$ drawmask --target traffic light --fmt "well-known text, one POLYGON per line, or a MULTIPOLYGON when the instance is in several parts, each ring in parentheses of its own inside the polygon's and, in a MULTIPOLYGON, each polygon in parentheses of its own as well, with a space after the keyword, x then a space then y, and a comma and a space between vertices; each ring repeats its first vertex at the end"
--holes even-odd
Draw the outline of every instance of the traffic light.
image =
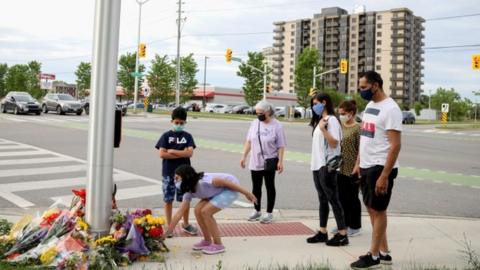
POLYGON ((272 91, 272 87, 269 83, 269 85, 267 85, 266 90, 267 93, 271 93, 272 91))
POLYGON ((144 43, 140 43, 139 46, 139 57, 141 58, 145 58, 146 56, 146 44, 144 43))
POLYGON ((312 87, 311 89, 310 87, 309 96, 314 97, 312 96, 316 95, 316 89, 312 87))
POLYGON ((480 70, 480 55, 473 55, 472 64, 472 69, 475 70, 480 70))
POLYGON ((343 58, 340 62, 340 73, 343 74, 344 74, 348 73, 348 60, 344 59, 343 58))
POLYGON ((231 49, 229 48, 227 48, 225 56, 226 60, 227 63, 231 63, 232 57, 232 53, 233 53, 231 49))

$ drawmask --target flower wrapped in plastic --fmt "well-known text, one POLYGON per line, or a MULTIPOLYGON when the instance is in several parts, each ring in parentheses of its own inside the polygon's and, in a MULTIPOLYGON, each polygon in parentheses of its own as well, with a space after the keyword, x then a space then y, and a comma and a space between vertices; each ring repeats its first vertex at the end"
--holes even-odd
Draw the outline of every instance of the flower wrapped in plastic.
POLYGON ((21 235, 16 241, 12 248, 4 254, 8 259, 12 259, 36 246, 41 242, 48 232, 48 228, 43 228, 39 226, 31 226, 27 225, 27 227, 23 230, 21 235))
POLYGON ((69 216, 67 211, 62 211, 60 214, 50 227, 47 234, 43 240, 42 243, 44 243, 53 237, 57 237, 58 238, 70 232, 74 229, 76 223, 75 222, 74 218, 69 216))

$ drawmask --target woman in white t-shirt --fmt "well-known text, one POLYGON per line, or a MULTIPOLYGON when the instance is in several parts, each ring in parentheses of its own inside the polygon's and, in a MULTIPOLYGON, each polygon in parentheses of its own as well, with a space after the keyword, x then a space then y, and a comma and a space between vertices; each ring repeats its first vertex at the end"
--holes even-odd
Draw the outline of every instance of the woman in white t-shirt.
POLYGON ((314 243, 325 242, 330 246, 343 246, 349 243, 345 224, 344 213, 339 198, 337 183, 337 171, 328 171, 327 164, 331 159, 341 155, 340 145, 342 137, 342 133, 341 126, 335 114, 333 104, 329 95, 324 93, 320 93, 312 98, 311 105, 313 113, 310 125, 313 129, 312 140, 311 169, 313 173, 313 179, 318 194, 319 204, 319 210, 320 228, 317 234, 307 239, 307 243, 314 243), (331 205, 337 225, 338 231, 331 239, 328 239, 327 226, 329 211, 329 203, 331 205))

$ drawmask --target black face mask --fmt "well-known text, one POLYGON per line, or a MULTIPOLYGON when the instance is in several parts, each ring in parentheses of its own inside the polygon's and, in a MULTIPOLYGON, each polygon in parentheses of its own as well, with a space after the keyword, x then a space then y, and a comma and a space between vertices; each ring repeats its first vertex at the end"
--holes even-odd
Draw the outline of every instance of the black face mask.
POLYGON ((266 118, 265 114, 260 114, 258 115, 257 116, 258 120, 262 122, 266 120, 266 118))

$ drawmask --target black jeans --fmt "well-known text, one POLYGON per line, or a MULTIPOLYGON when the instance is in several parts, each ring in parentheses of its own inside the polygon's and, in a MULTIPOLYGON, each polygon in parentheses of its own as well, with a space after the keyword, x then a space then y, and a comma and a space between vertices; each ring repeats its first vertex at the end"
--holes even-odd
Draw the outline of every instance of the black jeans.
POLYGON ((320 227, 326 227, 328 219, 329 213, 329 202, 332 207, 338 230, 346 229, 345 222, 344 213, 339 198, 338 192, 337 177, 337 173, 336 171, 329 173, 326 166, 324 166, 317 171, 313 171, 313 175, 315 186, 317 190, 319 202, 319 211, 320 227))
POLYGON ((275 176, 276 170, 268 171, 263 170, 259 171, 253 171, 252 169, 251 173, 252 183, 253 187, 252 192, 257 199, 257 203, 254 205, 256 210, 259 211, 261 210, 261 205, 262 189, 263 179, 265 179, 265 183, 267 194, 267 212, 272 213, 274 207, 276 194, 275 185, 275 176))
POLYGON ((355 179, 355 177, 353 177, 341 174, 338 174, 338 184, 339 198, 343 208, 345 217, 345 225, 350 228, 355 229, 361 229, 361 203, 359 197, 359 179, 355 179))

